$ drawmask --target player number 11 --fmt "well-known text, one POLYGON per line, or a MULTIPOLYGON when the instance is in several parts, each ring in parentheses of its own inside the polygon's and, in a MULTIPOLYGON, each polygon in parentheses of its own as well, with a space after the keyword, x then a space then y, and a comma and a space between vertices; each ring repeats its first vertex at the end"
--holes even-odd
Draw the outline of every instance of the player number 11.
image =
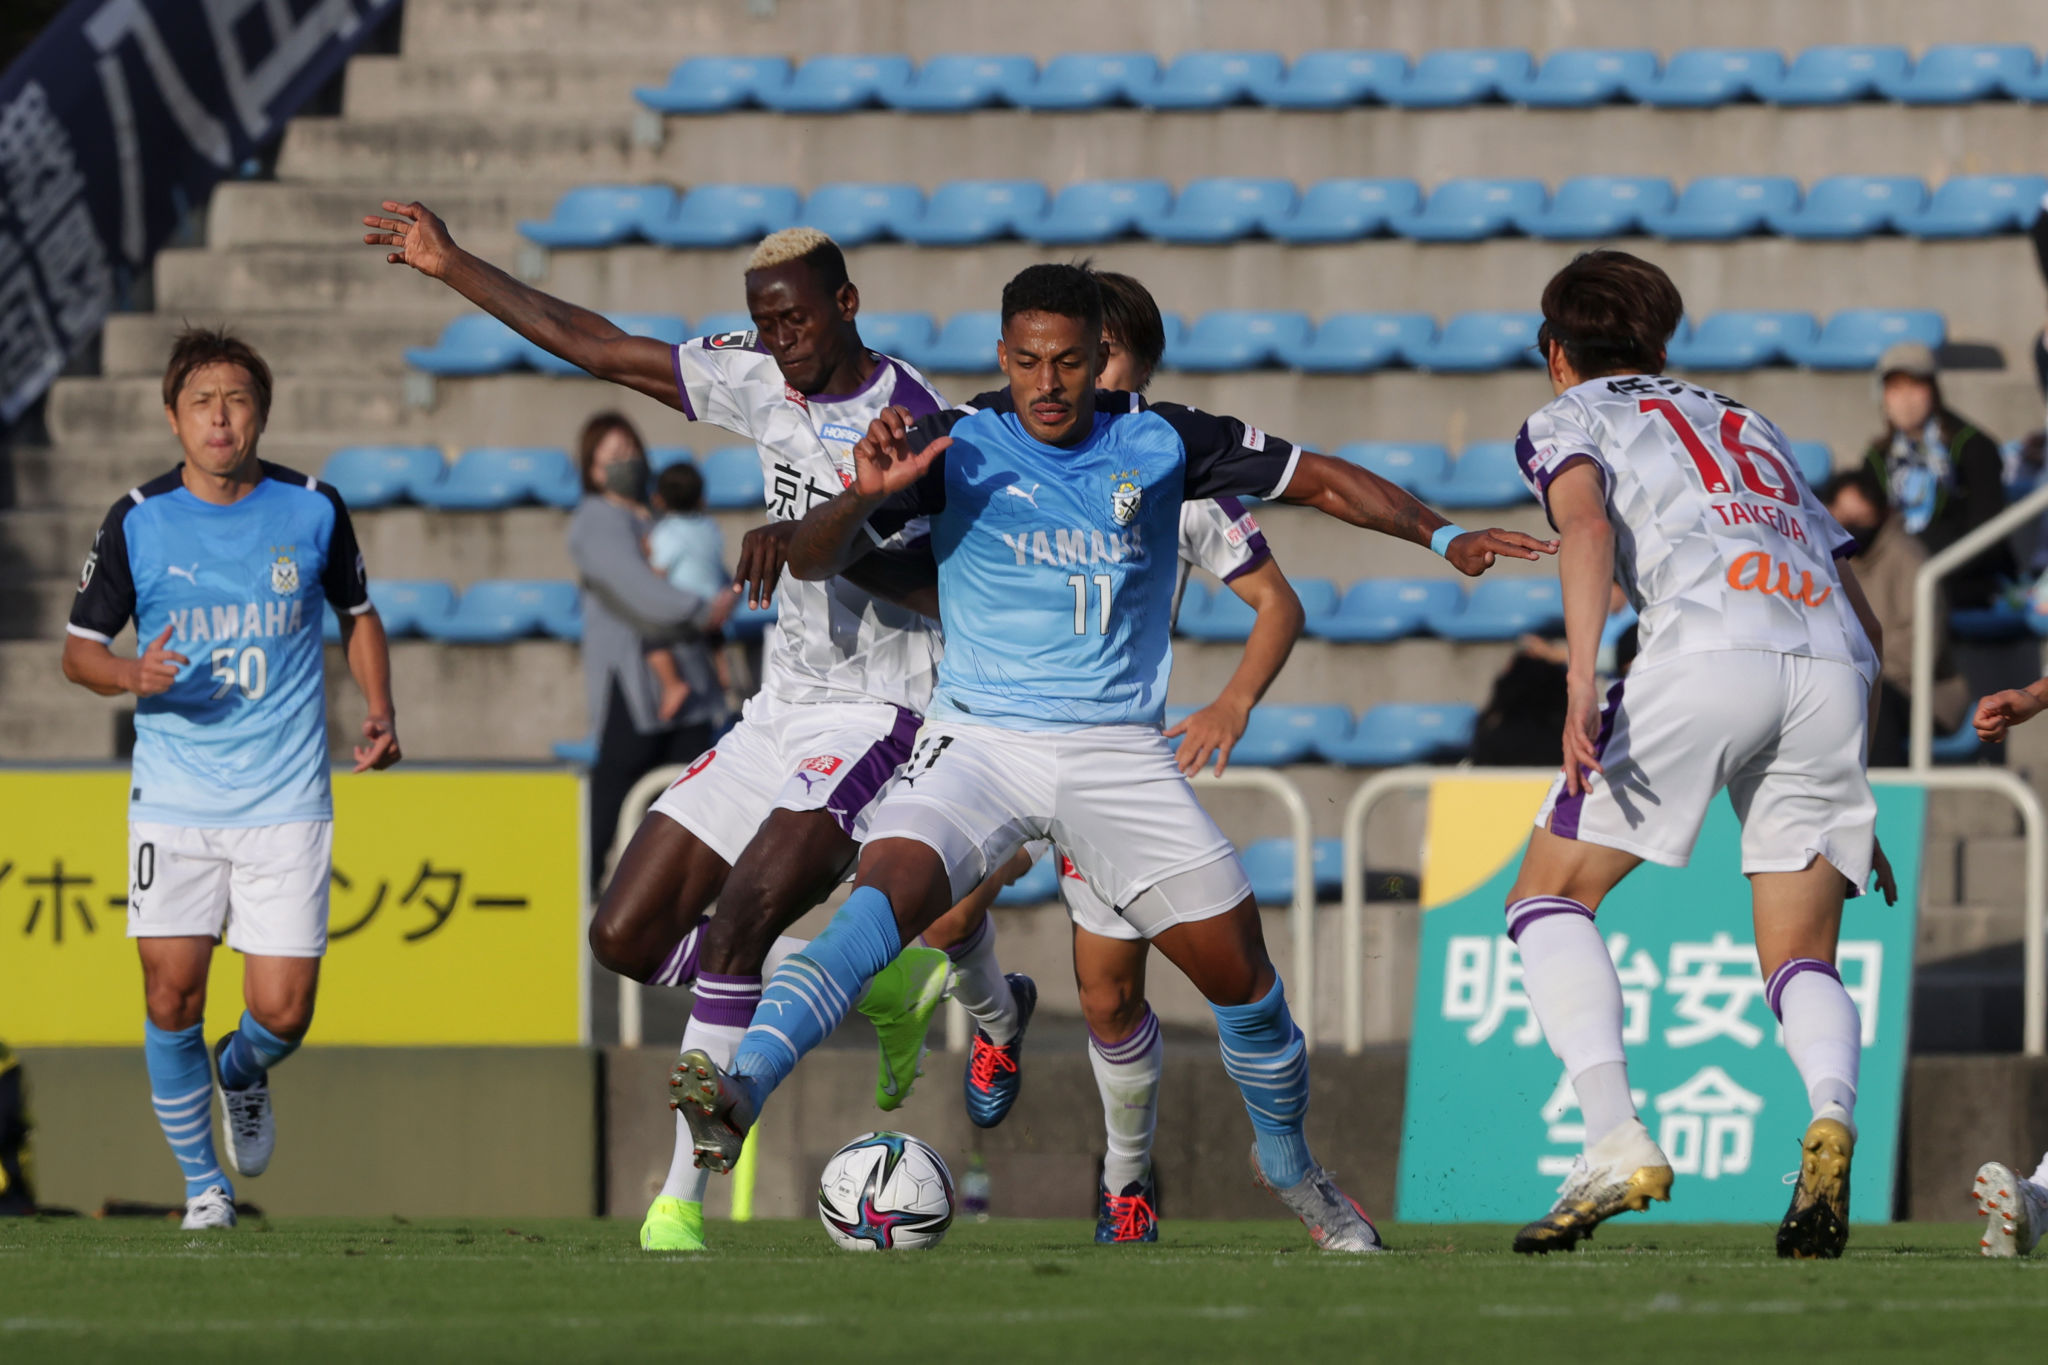
MULTIPOLYGON (((1088 575, 1071 575, 1067 580, 1074 593, 1074 634, 1087 635, 1087 617, 1088 575)), ((1112 578, 1107 573, 1092 576, 1099 593, 1099 633, 1107 635, 1111 608, 1112 578)))

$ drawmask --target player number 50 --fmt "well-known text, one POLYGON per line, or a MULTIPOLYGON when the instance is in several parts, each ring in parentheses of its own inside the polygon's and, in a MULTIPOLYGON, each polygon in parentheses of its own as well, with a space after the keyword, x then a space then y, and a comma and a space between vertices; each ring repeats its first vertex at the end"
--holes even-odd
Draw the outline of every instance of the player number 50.
MULTIPOLYGON (((1089 577, 1077 574, 1069 577, 1067 581, 1074 594, 1074 634, 1087 635, 1087 605, 1089 577)), ((1098 633, 1108 634, 1113 580, 1109 574, 1093 575, 1093 582, 1098 591, 1099 607, 1098 614, 1098 633)))
POLYGON ((267 690, 267 656, 261 647, 252 646, 238 651, 233 647, 216 648, 210 655, 211 676, 219 684, 209 699, 221 700, 238 687, 247 700, 260 700, 267 690))

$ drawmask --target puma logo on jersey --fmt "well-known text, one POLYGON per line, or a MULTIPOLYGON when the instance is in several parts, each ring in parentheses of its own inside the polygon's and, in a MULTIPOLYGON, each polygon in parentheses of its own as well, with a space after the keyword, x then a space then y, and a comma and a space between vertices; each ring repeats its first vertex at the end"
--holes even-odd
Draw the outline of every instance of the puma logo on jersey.
POLYGON ((196 586, 196 570, 199 565, 195 563, 189 568, 182 568, 176 565, 166 565, 167 576, 182 577, 196 586))
POLYGON ((1035 496, 1037 489, 1043 485, 1035 482, 1027 492, 1016 484, 1003 485, 1002 491, 1009 495, 1028 502, 1034 510, 1038 509, 1038 504, 1035 496))
POLYGON ((1812 608, 1822 605, 1832 593, 1832 585, 1816 585, 1810 571, 1800 570, 1797 586, 1793 584, 1791 567, 1762 551, 1751 551, 1738 557, 1728 571, 1727 582, 1734 590, 1759 592, 1765 595, 1776 595, 1812 608), (1775 566, 1775 580, 1771 574, 1775 566))

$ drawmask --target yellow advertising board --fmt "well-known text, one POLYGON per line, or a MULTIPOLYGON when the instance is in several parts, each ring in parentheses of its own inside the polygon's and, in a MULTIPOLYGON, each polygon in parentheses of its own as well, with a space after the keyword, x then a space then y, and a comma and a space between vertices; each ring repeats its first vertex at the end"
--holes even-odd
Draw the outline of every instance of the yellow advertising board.
MULTIPOLYGON (((534 1045, 584 1042, 582 893, 583 796, 579 777, 557 771, 400 769, 385 773, 334 775, 335 830, 329 937, 311 1043, 363 1045, 534 1045)), ((17 1046, 140 1044, 144 1016, 139 962, 126 934, 126 770, 0 768, 0 1037, 17 1046)), ((235 1024, 241 1008, 241 957, 223 947, 214 957, 206 1014, 209 1039, 235 1024)))

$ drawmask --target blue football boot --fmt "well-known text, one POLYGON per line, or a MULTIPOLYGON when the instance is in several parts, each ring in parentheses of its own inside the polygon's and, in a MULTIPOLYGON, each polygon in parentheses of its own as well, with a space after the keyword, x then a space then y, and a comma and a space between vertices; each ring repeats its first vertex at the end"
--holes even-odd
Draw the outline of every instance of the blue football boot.
POLYGON ((1005 974, 1017 1002, 1019 1027, 1011 1042, 997 1046, 979 1026, 975 1030, 969 1063, 965 1076, 965 1107, 970 1120, 980 1128, 994 1128, 1005 1119, 1021 1090, 1020 1052, 1038 998, 1035 983, 1024 974, 1005 974))

